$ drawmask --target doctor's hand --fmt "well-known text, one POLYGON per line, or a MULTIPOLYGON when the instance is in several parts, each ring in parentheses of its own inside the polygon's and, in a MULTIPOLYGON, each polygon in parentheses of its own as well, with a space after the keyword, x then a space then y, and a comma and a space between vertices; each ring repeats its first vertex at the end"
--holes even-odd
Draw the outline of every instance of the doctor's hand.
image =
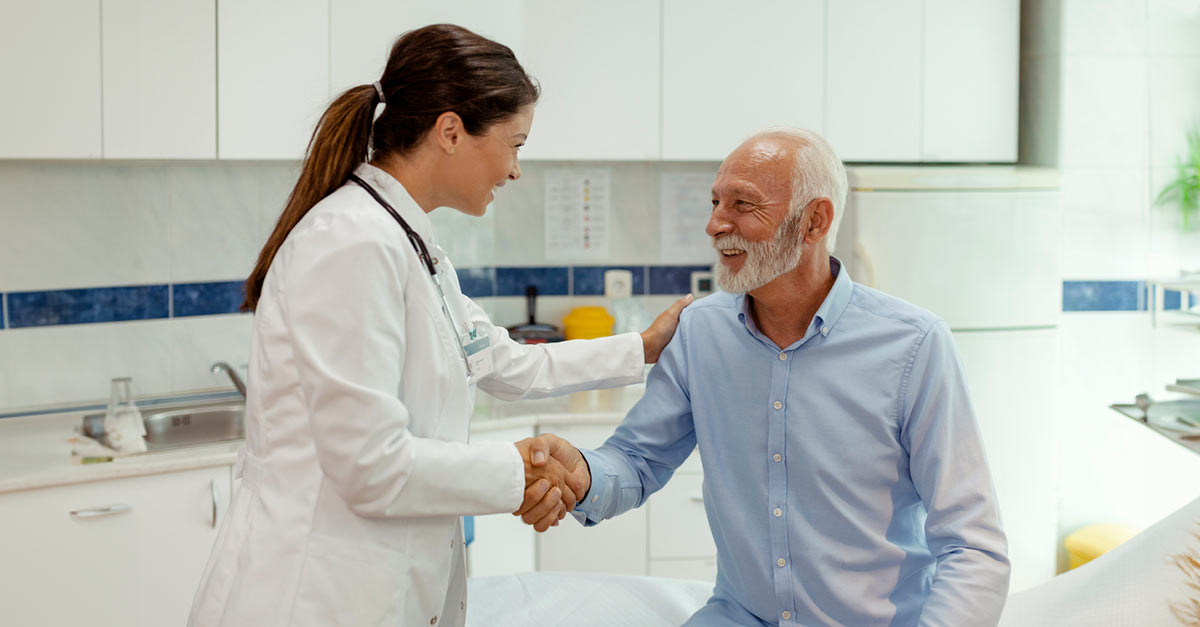
POLYGON ((586 463, 577 449, 566 441, 549 434, 515 443, 525 461, 526 475, 526 490, 522 506, 513 514, 521 516, 523 521, 534 526, 535 530, 541 532, 558 523, 590 489, 590 475, 586 463))
POLYGON ((682 311, 693 299, 692 295, 688 294, 674 303, 660 314, 646 331, 641 332, 644 346, 645 363, 650 364, 655 363, 662 351, 674 335, 682 311))

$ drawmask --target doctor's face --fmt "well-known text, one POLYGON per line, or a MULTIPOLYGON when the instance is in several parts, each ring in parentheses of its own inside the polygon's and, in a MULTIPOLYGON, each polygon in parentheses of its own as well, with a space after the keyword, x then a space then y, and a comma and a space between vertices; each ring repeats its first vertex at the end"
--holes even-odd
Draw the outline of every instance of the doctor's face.
POLYGON ((533 117, 533 105, 528 105, 512 116, 492 125, 482 134, 477 136, 467 135, 462 145, 462 152, 454 162, 457 196, 454 208, 469 215, 482 216, 494 198, 495 189, 503 186, 510 180, 518 180, 521 175, 518 159, 518 151, 529 135, 533 117))

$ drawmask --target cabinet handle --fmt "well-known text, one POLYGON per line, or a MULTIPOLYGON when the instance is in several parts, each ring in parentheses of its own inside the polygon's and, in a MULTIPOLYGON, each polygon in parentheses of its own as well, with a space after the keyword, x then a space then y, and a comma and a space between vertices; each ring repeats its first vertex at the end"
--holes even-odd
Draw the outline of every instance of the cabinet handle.
POLYGON ((217 527, 218 510, 218 499, 217 488, 215 479, 211 479, 210 482, 212 501, 212 519, 211 524, 214 529, 217 527))
POLYGON ((699 496, 695 497, 690 497, 690 501, 692 502, 699 503, 703 503, 704 501, 703 497, 697 497, 699 496))
POLYGON ((131 506, 120 503, 116 503, 106 507, 88 508, 70 511, 71 518, 89 518, 114 515, 125 513, 131 511, 131 506))

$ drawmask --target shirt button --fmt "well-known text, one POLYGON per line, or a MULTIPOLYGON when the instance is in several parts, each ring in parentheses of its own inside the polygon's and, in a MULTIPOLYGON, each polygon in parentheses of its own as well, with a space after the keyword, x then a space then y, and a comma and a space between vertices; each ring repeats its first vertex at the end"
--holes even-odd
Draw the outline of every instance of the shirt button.
POLYGON ((598 501, 598 495, 594 495, 592 499, 592 501, 593 503, 598 501))
POLYGON ((773 404, 774 409, 779 410, 782 408, 782 403, 779 401, 775 401, 773 404))
POLYGON ((791 617, 791 613, 788 611, 783 611, 781 615, 784 620, 789 620, 791 617))
POLYGON ((777 561, 777 565, 780 567, 784 567, 786 564, 786 562, 784 558, 779 558, 777 561))
POLYGON ((821 333, 824 335, 828 333, 829 330, 827 326, 823 326, 821 329, 821 333))
POLYGON ((776 452, 773 456, 773 460, 776 462, 780 462, 782 459, 782 455, 776 452))
POLYGON ((782 515, 782 509, 777 507, 773 511, 774 516, 779 517, 782 515))
POLYGON ((788 357, 786 353, 781 352, 779 355, 779 360, 782 361, 786 361, 788 357))

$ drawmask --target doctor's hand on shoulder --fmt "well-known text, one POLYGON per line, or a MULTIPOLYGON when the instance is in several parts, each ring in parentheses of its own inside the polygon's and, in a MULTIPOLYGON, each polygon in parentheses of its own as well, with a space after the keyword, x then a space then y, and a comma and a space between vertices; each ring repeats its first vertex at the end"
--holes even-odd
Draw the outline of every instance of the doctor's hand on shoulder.
POLYGON ((660 314, 646 331, 641 332, 644 347, 645 363, 652 364, 656 362, 661 353, 673 336, 677 327, 682 310, 692 302, 693 296, 688 294, 678 300, 660 314))

